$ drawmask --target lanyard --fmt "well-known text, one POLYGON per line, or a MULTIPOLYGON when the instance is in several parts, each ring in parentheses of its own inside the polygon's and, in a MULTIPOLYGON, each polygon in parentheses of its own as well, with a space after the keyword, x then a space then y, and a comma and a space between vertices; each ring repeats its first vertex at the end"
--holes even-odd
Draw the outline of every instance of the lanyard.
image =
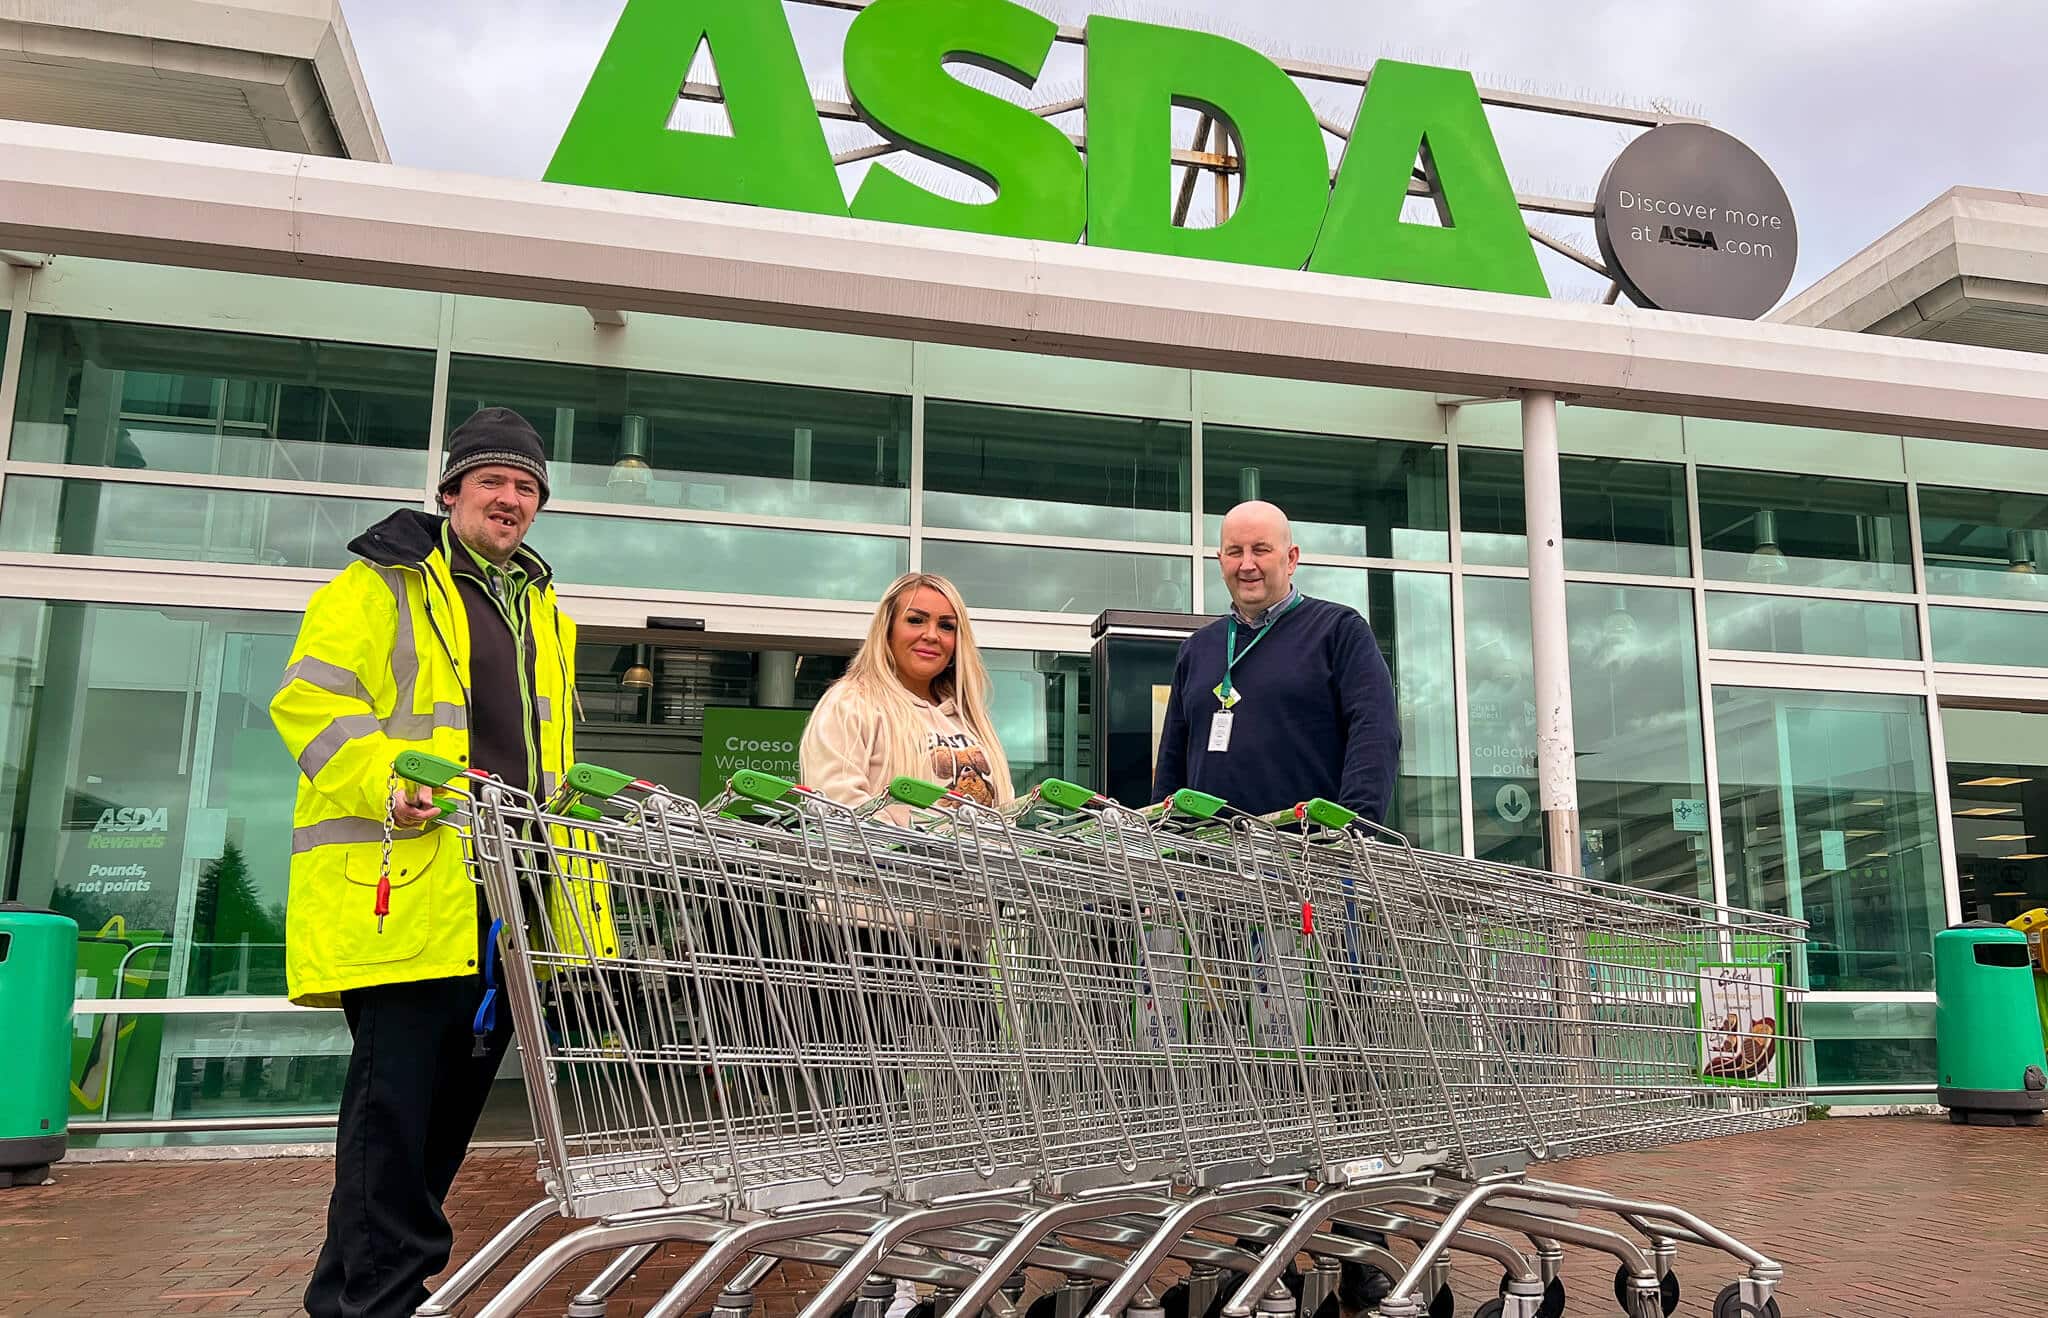
POLYGON ((1236 665, 1249 655, 1256 646, 1280 619, 1306 598, 1296 592, 1288 602, 1272 613, 1258 629, 1240 655, 1237 650, 1238 623, 1233 615, 1228 628, 1226 668, 1220 688, 1220 697, 1226 709, 1231 705, 1232 673, 1236 665))

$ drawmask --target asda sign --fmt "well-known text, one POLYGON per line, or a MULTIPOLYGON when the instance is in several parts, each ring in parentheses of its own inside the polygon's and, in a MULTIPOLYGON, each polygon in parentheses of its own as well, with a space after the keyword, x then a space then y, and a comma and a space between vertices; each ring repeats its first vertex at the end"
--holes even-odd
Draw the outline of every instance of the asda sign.
POLYGON ((1056 23, 1011 0, 872 0, 850 24, 842 63, 858 115, 892 145, 978 178, 995 196, 981 204, 939 196, 877 162, 848 202, 817 116, 781 0, 629 0, 546 174, 551 181, 1105 248, 1544 297, 1548 289, 1472 77, 1463 71, 1382 60, 1374 66, 1333 185, 1317 115, 1290 77, 1257 51, 1221 36, 1096 15, 1086 22, 1086 156, 1047 118, 953 79, 945 65, 967 62, 1030 86, 1038 80, 1057 37, 1056 23), (1225 221, 1206 230, 1174 226, 1169 188, 1174 106, 1193 106, 1228 124, 1243 157, 1242 199, 1225 221), (708 42, 732 125, 730 136, 667 128, 695 52, 708 42), (1419 160, 1437 204, 1440 225, 1404 222, 1401 213, 1419 160))

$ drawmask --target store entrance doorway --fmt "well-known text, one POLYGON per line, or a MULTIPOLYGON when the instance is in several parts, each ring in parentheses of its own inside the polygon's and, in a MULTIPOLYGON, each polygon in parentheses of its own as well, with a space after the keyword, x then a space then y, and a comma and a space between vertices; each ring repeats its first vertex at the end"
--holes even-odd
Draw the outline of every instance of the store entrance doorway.
POLYGON ((630 773, 699 800, 709 779, 705 768, 719 769, 720 746, 706 747, 707 720, 717 741, 732 739, 719 729, 770 731, 798 736, 804 717, 845 669, 855 646, 849 641, 789 638, 768 644, 753 638, 723 637, 693 630, 653 629, 643 632, 586 632, 577 646, 579 717, 576 732, 577 758, 630 773))
MULTIPOLYGON (((793 746, 808 713, 847 666, 857 643, 833 639, 720 636, 689 625, 633 631, 585 630, 577 643, 576 758, 622 771, 698 800, 715 791, 725 743, 738 741, 751 746, 775 739, 793 746)), ((516 1054, 509 1051, 475 1136, 479 1143, 529 1143, 532 1137, 529 1108, 516 1054)))
POLYGON ((1960 706, 1944 702, 1942 718, 1962 920, 1983 919, 2004 923, 2025 912, 2048 905, 2048 705, 2007 703, 1960 706))

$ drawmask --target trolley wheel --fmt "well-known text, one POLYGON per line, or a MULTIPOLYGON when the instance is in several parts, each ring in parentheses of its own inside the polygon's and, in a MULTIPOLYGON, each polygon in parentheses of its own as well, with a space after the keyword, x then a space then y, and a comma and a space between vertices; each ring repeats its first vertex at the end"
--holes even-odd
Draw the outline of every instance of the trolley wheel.
POLYGON ((1473 1312, 1472 1318, 1500 1318, 1504 1311, 1504 1300, 1498 1298, 1481 1303, 1473 1312))
POLYGON ((937 1309, 932 1301, 927 1300, 921 1302, 908 1311, 906 1318, 937 1318, 937 1309))
MULTIPOLYGON (((1660 1294, 1662 1313, 1668 1318, 1675 1312, 1680 1300, 1681 1288, 1676 1272, 1672 1270, 1665 1273, 1660 1282, 1660 1294)), ((1629 1271, 1625 1264, 1617 1268, 1615 1280, 1615 1295, 1617 1303, 1626 1311, 1629 1304, 1629 1271)))
MULTIPOLYGON (((1035 1299, 1025 1312, 1025 1318, 1056 1318, 1060 1289, 1056 1287, 1035 1299)), ((1179 1287, 1181 1293, 1178 1298, 1178 1315, 1174 1309, 1175 1301, 1170 1292, 1162 1300, 1162 1305, 1167 1309, 1169 1318, 1186 1318, 1186 1290, 1184 1284, 1179 1287)), ((914 1312, 908 1318, 933 1318, 934 1315, 914 1312)), ((1088 1304, 1092 1306, 1093 1298, 1100 1291, 1091 1291, 1088 1304)))
MULTIPOLYGON (((1245 1280, 1245 1275, 1225 1268, 1218 1279, 1217 1291, 1207 1311, 1200 1315, 1191 1315, 1189 1308, 1189 1288, 1186 1281, 1177 1282, 1160 1296, 1160 1305, 1167 1318, 1221 1318, 1223 1309, 1245 1280)), ((1053 1311, 1049 1308, 1042 1314, 1028 1312, 1026 1318, 1053 1318, 1053 1311)))
MULTIPOLYGON (((1537 1312, 1537 1318, 1563 1318, 1567 1299, 1565 1288, 1561 1278, 1554 1278, 1547 1286, 1537 1312)), ((1505 1297, 1510 1278, 1504 1271, 1500 1285, 1500 1295, 1505 1297)))
POLYGON ((1454 1318, 1456 1311, 1456 1299, 1449 1285, 1445 1285, 1437 1291, 1427 1307, 1428 1318, 1454 1318))
POLYGON ((1347 1260, 1342 1263, 1340 1280, 1337 1294, 1343 1307, 1348 1311, 1357 1312, 1371 1309, 1392 1292, 1395 1280, 1378 1267, 1347 1260))
POLYGON ((1713 1318, 1782 1318, 1775 1296, 1760 1307, 1746 1303, 1741 1299, 1740 1283, 1731 1283, 1716 1296, 1713 1308, 1713 1318))
POLYGON ((1219 1279, 1215 1295, 1203 1318, 1222 1318, 1223 1310, 1231 1298, 1244 1283, 1247 1275, 1227 1268, 1219 1279))

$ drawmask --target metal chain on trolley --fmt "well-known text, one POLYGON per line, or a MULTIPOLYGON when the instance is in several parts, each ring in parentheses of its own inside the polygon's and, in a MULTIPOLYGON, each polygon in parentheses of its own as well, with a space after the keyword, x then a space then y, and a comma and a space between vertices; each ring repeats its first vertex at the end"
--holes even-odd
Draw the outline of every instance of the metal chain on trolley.
POLYGON ((385 919, 389 912, 391 891, 391 858, 394 834, 395 799, 398 788, 399 777, 395 765, 388 778, 382 829, 382 850, 378 882, 376 888, 374 909, 379 935, 383 933, 385 919))

